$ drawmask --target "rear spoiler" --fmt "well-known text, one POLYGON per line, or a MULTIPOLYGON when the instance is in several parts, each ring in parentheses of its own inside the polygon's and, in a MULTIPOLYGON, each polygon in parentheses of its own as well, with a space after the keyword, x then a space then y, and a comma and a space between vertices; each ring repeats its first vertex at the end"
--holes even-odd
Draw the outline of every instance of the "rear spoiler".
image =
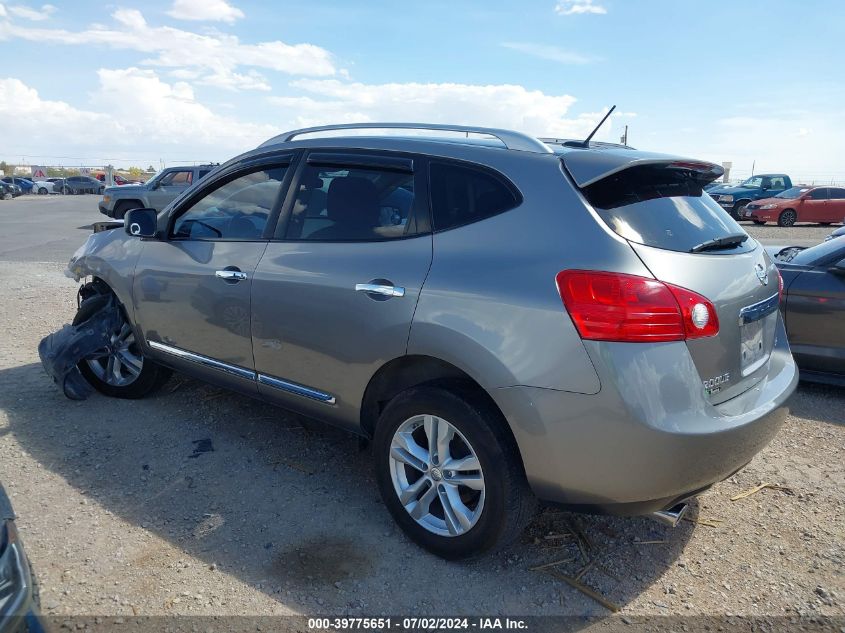
POLYGON ((709 162, 662 154, 633 151, 629 149, 583 149, 568 151, 561 155, 561 160, 566 169, 579 188, 584 188, 615 174, 635 167, 650 166, 660 166, 670 169, 677 169, 692 172, 697 180, 708 183, 723 175, 724 169, 720 166, 709 162))

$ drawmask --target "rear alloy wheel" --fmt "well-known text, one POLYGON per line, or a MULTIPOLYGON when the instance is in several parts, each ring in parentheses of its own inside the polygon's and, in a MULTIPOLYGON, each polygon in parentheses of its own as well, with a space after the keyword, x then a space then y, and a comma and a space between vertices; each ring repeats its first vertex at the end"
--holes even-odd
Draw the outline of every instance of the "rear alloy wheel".
MULTIPOLYGON (((100 357, 79 362, 78 368, 90 385, 102 394, 114 397, 133 399, 140 398, 160 387, 169 379, 171 372, 148 359, 145 359, 135 338, 133 329, 124 317, 114 332, 110 333, 110 343, 107 351, 100 357)), ((96 295, 83 302, 73 321, 73 325, 82 324, 108 303, 108 295, 96 295)))
POLYGON ((43 187, 40 187, 38 190, 38 194, 41 195, 47 195, 48 193, 48 192, 47 188, 43 187))
POLYGON ((447 559, 469 558, 507 544, 516 538, 533 515, 536 502, 529 488, 513 441, 505 429, 501 414, 482 398, 472 392, 457 392, 440 387, 424 386, 401 392, 387 405, 378 422, 373 445, 377 480, 384 503, 398 524, 413 541, 433 553, 447 559))
POLYGON ((782 227, 791 227, 796 223, 797 219, 797 214, 794 210, 790 209, 786 209, 779 215, 778 220, 778 225, 782 227))

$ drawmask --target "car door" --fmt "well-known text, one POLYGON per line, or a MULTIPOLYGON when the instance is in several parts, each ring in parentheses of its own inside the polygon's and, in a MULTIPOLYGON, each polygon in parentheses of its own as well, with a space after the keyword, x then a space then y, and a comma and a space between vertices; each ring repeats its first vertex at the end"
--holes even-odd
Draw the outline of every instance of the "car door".
POLYGON ((841 248, 823 263, 803 272, 789 285, 786 303, 786 323, 790 345, 800 368, 831 373, 845 374, 845 248, 841 248))
POLYGON ((136 321, 151 354, 170 364, 199 374, 207 380, 250 393, 256 392, 251 334, 250 291, 253 273, 265 249, 283 197, 292 156, 288 153, 257 164, 232 168, 214 178, 160 218, 161 239, 146 240, 136 267, 133 285, 133 296, 136 321))
POLYGON ((152 207, 158 210, 162 210, 180 194, 186 190, 193 182, 193 168, 186 168, 184 169, 174 169, 166 174, 156 183, 155 188, 148 193, 148 198, 152 207))
POLYGON ((361 400, 370 378, 386 362, 405 355, 414 309, 433 256, 424 172, 412 156, 383 152, 356 152, 334 153, 313 151, 302 163, 275 234, 255 272, 252 289, 253 348, 260 393, 277 404, 354 429, 359 425, 361 400))
POLYGON ((818 187, 806 194, 801 205, 798 215, 798 221, 807 222, 816 222, 825 221, 828 213, 827 207, 828 199, 828 188, 824 187, 818 187))
POLYGON ((826 221, 834 223, 845 223, 845 188, 837 187, 831 187, 829 190, 829 198, 827 204, 827 212, 826 221))

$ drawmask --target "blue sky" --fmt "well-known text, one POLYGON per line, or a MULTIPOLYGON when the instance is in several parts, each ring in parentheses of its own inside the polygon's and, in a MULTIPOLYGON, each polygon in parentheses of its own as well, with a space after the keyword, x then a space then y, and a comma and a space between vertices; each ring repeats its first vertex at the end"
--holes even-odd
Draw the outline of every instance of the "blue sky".
POLYGON ((821 0, 801 4, 781 0, 695 3, 663 0, 534 0, 525 2, 431 1, 423 3, 371 2, 254 2, 246 0, 167 0, 108 4, 51 0, 52 4, 9 2, 0 3, 0 48, 6 62, 0 70, 0 159, 50 164, 151 163, 226 159, 287 128, 323 123, 362 120, 420 120, 510 127, 541 135, 584 135, 612 103, 619 108, 599 138, 616 141, 627 123, 632 146, 733 163, 735 174, 745 175, 756 161, 756 170, 786 170, 802 178, 845 180, 845 83, 842 79, 845 55, 839 43, 845 18, 845 3, 821 0))

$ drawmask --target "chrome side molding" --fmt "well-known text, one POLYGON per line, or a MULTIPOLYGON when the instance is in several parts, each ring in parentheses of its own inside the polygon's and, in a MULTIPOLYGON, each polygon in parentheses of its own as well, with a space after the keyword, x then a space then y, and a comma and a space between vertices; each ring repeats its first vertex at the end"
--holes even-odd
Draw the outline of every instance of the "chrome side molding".
POLYGON ((154 341, 148 341, 149 346, 153 349, 197 364, 264 385, 272 387, 283 391, 331 405, 336 404, 336 398, 331 394, 300 384, 257 372, 189 351, 154 341))
POLYGON ((335 397, 330 394, 306 386, 259 373, 258 376, 258 383, 264 385, 276 388, 281 390, 328 404, 333 405, 336 401, 335 397))
POLYGON ((179 348, 174 347, 154 341, 148 341, 149 346, 154 349, 198 364, 206 367, 222 371, 225 373, 249 380, 256 381, 256 372, 236 365, 231 364, 198 354, 179 348))

